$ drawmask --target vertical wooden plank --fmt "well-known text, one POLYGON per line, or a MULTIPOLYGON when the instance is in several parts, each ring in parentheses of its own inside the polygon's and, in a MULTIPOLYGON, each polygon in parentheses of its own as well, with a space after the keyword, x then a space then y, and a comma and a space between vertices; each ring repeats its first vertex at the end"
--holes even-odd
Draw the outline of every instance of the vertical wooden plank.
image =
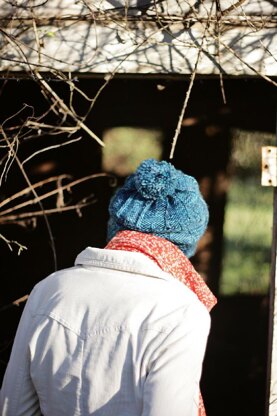
MULTIPOLYGON (((268 361, 268 370, 267 393, 266 416, 277 416, 277 188, 274 186, 273 211, 273 228, 272 251, 272 263, 271 276, 270 297, 269 320, 269 338, 268 361)), ((276 142, 277 140, 277 129, 276 131, 276 142)))

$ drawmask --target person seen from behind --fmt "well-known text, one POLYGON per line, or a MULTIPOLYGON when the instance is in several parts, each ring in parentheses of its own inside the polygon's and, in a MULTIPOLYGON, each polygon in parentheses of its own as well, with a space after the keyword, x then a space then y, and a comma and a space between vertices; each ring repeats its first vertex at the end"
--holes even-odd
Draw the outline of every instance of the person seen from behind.
POLYGON ((130 175, 123 186, 116 192, 109 205, 108 244, 104 249, 88 247, 77 256, 74 266, 54 273, 37 284, 31 293, 22 315, 1 389, 0 412, 2 416, 119 416, 205 416, 205 411, 199 388, 203 360, 210 327, 209 311, 217 301, 188 259, 196 252, 197 243, 206 230, 208 219, 208 209, 195 179, 174 168, 169 162, 149 159, 142 162, 134 174, 130 175))

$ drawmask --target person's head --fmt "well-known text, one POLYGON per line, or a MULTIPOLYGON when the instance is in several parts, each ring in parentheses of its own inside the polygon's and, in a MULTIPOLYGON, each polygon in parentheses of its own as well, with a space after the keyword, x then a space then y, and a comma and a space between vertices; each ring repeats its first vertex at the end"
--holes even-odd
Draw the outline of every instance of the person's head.
POLYGON ((179 247, 187 257, 191 257, 195 252, 199 240, 206 230, 209 215, 207 206, 200 192, 197 181, 191 176, 185 174, 166 161, 159 162, 153 159, 147 159, 140 164, 135 173, 129 176, 122 187, 117 191, 111 200, 109 207, 110 218, 108 224, 108 242, 118 231, 127 230, 138 231, 155 235, 166 239, 179 247))

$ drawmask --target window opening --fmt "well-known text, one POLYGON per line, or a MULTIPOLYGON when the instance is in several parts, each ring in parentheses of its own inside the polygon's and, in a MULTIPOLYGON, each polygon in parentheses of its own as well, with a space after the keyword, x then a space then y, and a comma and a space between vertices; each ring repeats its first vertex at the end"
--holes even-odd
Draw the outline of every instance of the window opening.
POLYGON ((230 170, 231 178, 225 214, 224 231, 224 251, 220 289, 220 293, 228 295, 235 294, 263 294, 268 291, 270 271, 272 229, 273 201, 272 188, 261 187, 261 147, 267 145, 273 145, 275 139, 273 134, 240 130, 232 131, 233 139, 233 145, 230 170))
POLYGON ((162 156, 162 141, 163 137, 161 130, 148 128, 134 127, 127 127, 122 126, 108 129, 104 131, 103 138, 105 145, 103 149, 103 155, 102 166, 104 171, 113 173, 119 176, 124 177, 134 172, 142 160, 149 158, 160 160, 162 156))

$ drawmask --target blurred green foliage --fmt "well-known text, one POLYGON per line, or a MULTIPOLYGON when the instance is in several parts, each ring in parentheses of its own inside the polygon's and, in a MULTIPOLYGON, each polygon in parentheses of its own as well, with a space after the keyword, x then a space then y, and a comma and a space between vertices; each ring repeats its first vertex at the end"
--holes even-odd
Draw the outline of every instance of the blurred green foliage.
POLYGON ((224 294, 259 294, 266 293, 268 289, 270 273, 273 209, 273 188, 261 187, 261 146, 274 145, 274 135, 260 133, 234 130, 233 135, 233 148, 230 167, 232 175, 225 215, 224 234, 224 253, 220 292, 224 294))
POLYGON ((127 127, 116 127, 110 129, 105 132, 103 138, 105 145, 103 152, 103 169, 108 172, 112 172, 123 177, 128 175, 134 172, 142 160, 149 158, 160 160, 162 153, 162 134, 160 130, 143 128, 127 127))

